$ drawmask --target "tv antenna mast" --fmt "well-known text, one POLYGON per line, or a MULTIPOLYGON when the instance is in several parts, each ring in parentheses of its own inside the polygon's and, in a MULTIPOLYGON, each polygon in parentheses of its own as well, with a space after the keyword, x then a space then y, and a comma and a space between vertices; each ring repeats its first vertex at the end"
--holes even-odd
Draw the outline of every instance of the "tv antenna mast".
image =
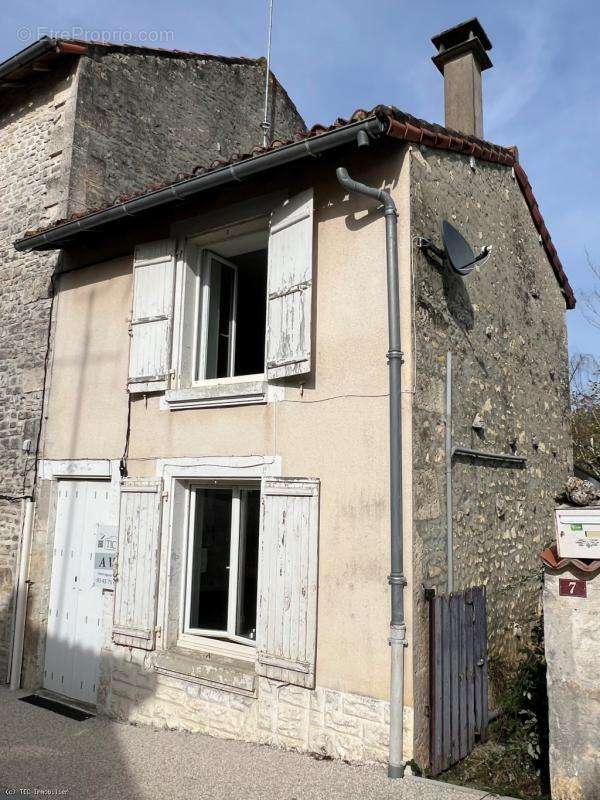
POLYGON ((273 0, 268 0, 268 14, 267 37, 267 54, 266 65, 265 88, 264 115, 263 121, 260 126, 262 130, 263 138, 262 143, 265 148, 269 145, 269 137, 271 125, 269 121, 269 95, 270 73, 271 49, 272 28, 273 6, 273 0))

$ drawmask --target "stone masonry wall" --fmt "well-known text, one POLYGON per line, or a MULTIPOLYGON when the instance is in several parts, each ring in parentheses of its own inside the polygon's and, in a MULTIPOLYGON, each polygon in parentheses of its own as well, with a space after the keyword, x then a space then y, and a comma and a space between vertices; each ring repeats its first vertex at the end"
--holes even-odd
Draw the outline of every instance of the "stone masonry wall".
MULTIPOLYGON (((5 682, 10 644, 15 573, 21 514, 20 497, 31 494, 48 346, 52 275, 59 261, 56 253, 18 254, 11 244, 25 233, 71 214, 111 203, 119 195, 173 179, 178 173, 240 150, 246 152, 261 141, 264 65, 260 62, 231 63, 217 59, 157 56, 95 48, 79 60, 66 58, 58 68, 7 98, 0 116, 0 196, 3 206, 0 234, 0 680, 5 682), (32 449, 28 455, 21 448, 24 439, 31 439, 32 449)), ((284 90, 274 81, 273 135, 286 136, 305 125, 284 90)))
POLYGON ((527 457, 526 467, 456 457, 453 464, 454 586, 457 591, 472 585, 486 585, 492 689, 502 667, 513 660, 539 614, 541 579, 538 552, 554 536, 554 498, 572 468, 572 452, 569 425, 569 382, 564 298, 537 234, 524 199, 510 168, 470 161, 468 157, 424 149, 411 150, 411 207, 413 236, 425 236, 441 247, 440 228, 443 218, 456 225, 477 252, 485 244, 493 245, 491 259, 463 280, 414 249, 416 332, 416 391, 413 420, 415 507, 414 576, 415 634, 415 695, 417 752, 423 754, 427 748, 428 660, 428 611, 421 584, 445 593, 447 572, 445 505, 445 360, 448 349, 453 354, 453 445, 499 453, 513 453, 527 457))
MULTIPOLYGON (((101 657, 98 697, 98 712, 134 724, 206 734, 220 738, 241 740, 317 754, 322 757, 338 758, 354 763, 387 762, 389 753, 389 702, 361 695, 341 692, 317 686, 312 690, 257 676, 253 664, 210 654, 178 649, 147 651, 115 645, 112 641, 113 600, 111 592, 104 594, 103 621, 104 638, 101 657)), ((413 709, 404 708, 405 759, 412 758, 413 709)))
POLYGON ((17 254, 12 243, 29 228, 47 224, 66 211, 70 145, 75 97, 75 83, 70 62, 61 69, 40 77, 34 88, 21 90, 5 103, 0 116, 0 198, 2 202, 0 235, 0 683, 6 679, 12 621, 13 587, 21 513, 20 497, 31 493, 35 462, 34 453, 38 432, 51 301, 50 277, 58 260, 55 253, 17 254), (21 449, 24 439, 31 440, 32 450, 29 455, 21 449))
MULTIPOLYGON (((104 654, 111 664, 106 676, 109 681, 101 692, 104 699, 101 710, 113 717, 131 723, 203 733, 222 738, 237 739, 307 752, 357 763, 386 762, 388 758, 389 732, 389 702, 317 687, 313 691, 263 678, 256 678, 256 691, 243 693, 226 687, 218 688, 180 676, 160 674, 152 669, 152 657, 141 651, 113 648, 113 652, 104 654)), ((405 758, 411 758, 412 709, 405 709, 405 758)))
MULTIPOLYGON (((69 212, 76 212, 104 205, 132 189, 173 180, 179 172, 190 172, 199 164, 209 164, 219 158, 228 158, 236 152, 248 153, 263 140, 260 126, 263 116, 265 66, 262 61, 230 63, 216 59, 168 58, 137 53, 117 52, 96 48, 89 57, 81 59, 69 212)), ((289 137, 295 130, 305 130, 304 121, 277 80, 272 83, 272 137, 289 137)))

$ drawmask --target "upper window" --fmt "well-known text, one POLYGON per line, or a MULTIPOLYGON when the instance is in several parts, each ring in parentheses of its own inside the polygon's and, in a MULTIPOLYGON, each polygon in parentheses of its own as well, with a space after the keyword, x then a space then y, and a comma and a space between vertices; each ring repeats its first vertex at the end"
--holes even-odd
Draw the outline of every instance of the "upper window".
POLYGON ((263 248, 244 252, 244 243, 235 247, 235 240, 224 244, 220 250, 230 251, 243 250, 226 258, 214 249, 201 250, 197 261, 195 306, 196 313, 194 381, 200 381, 262 374, 264 370, 265 343, 267 263, 267 249, 263 248))
POLYGON ((285 200, 268 215, 251 217, 230 225, 189 235, 183 240, 172 239, 137 245, 133 262, 133 292, 128 389, 131 393, 164 392, 170 409, 265 401, 268 382, 311 372, 311 332, 313 244, 313 193, 311 188, 285 200))
POLYGON ((190 490, 190 508, 187 541, 187 560, 183 633, 224 639, 245 644, 253 643, 256 637, 256 620, 260 487, 251 485, 237 487, 221 486, 193 486, 190 490))

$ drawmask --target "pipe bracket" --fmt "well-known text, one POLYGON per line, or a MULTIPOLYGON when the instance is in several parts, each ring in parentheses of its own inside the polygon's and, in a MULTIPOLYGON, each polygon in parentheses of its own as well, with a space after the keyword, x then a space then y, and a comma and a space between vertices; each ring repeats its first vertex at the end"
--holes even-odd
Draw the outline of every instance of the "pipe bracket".
POLYGON ((399 359, 402 365, 404 362, 404 356, 403 351, 394 349, 390 349, 386 354, 388 361, 392 359, 399 359))
POLYGON ((404 647, 408 647, 408 642, 406 638, 406 624, 400 625, 390 625, 390 633, 388 638, 388 642, 390 646, 396 644, 398 644, 404 647))
POLYGON ((388 584, 393 585, 399 585, 403 587, 407 585, 407 581, 406 577, 402 574, 398 574, 392 575, 392 574, 387 577, 388 584))

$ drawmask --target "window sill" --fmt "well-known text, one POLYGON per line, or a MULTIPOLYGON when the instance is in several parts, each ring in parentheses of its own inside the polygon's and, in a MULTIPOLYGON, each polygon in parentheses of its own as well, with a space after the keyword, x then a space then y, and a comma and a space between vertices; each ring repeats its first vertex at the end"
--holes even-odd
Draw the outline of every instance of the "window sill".
POLYGON ((164 396, 165 407, 172 411, 182 409, 209 408, 227 406, 263 404, 267 402, 267 393, 268 383, 261 378, 246 380, 242 378, 236 381, 231 380, 210 382, 189 388, 172 390, 167 391, 164 396))
POLYGON ((247 696, 256 696, 256 675, 254 662, 247 661, 199 651, 177 647, 163 651, 155 651, 148 659, 147 663, 151 664, 155 672, 187 681, 247 696))

